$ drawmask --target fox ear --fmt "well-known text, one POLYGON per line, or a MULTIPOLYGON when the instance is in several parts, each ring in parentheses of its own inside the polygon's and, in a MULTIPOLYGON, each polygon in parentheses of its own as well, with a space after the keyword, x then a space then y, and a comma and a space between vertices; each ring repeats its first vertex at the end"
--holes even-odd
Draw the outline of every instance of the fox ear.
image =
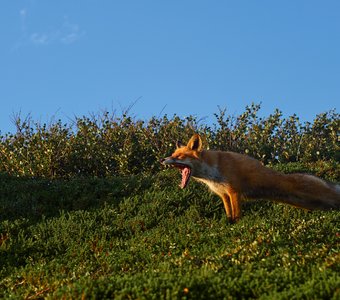
POLYGON ((181 141, 177 141, 176 143, 176 147, 177 149, 183 147, 184 146, 181 141))
POLYGON ((192 137, 189 141, 187 145, 187 147, 191 150, 193 150, 199 152, 202 150, 202 141, 200 135, 196 134, 192 136, 192 137))

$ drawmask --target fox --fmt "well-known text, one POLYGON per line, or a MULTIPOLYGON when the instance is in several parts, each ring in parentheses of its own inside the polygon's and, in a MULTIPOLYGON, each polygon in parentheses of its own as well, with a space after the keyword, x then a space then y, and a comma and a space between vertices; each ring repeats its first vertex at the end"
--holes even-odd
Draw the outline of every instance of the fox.
POLYGON ((202 144, 202 137, 198 134, 194 134, 185 146, 179 142, 176 143, 176 148, 172 155, 160 160, 166 166, 171 166, 180 170, 182 177, 180 186, 182 189, 186 188, 192 176, 192 178, 207 185, 213 193, 217 194, 222 200, 227 217, 230 223, 236 223, 241 217, 241 202, 245 199, 265 199, 272 200, 308 210, 338 210, 340 207, 340 186, 323 180, 313 175, 296 173, 292 174, 285 174, 274 170, 265 166, 258 160, 247 155, 229 151, 224 151, 204 150, 202 144))

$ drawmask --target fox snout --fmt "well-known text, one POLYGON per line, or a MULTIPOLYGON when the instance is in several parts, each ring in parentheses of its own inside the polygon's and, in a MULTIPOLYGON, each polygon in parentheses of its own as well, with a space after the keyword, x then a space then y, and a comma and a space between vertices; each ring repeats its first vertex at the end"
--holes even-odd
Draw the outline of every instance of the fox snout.
POLYGON ((167 165, 172 163, 173 161, 174 160, 170 157, 168 157, 160 159, 160 163, 164 164, 162 165, 167 165))
POLYGON ((165 157, 167 158, 162 158, 158 161, 162 164, 164 164, 164 162, 169 158, 165 157))

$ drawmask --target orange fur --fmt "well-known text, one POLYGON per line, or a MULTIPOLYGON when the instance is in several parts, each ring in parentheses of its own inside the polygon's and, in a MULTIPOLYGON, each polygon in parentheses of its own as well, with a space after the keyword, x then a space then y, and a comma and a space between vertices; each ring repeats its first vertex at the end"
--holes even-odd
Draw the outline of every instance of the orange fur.
POLYGON ((182 189, 187 185, 191 176, 195 179, 206 184, 215 193, 220 196, 223 202, 227 216, 231 222, 236 222, 241 216, 241 202, 243 198, 248 198, 252 199, 257 198, 270 199, 290 204, 295 206, 312 210, 315 209, 340 209, 340 190, 339 186, 328 183, 314 176, 303 174, 284 174, 275 171, 262 165, 259 161, 248 156, 232 152, 212 151, 202 150, 202 142, 200 136, 196 134, 191 138, 186 146, 177 146, 177 148, 171 156, 164 159, 163 163, 167 165, 171 165, 181 169, 183 174, 182 189))

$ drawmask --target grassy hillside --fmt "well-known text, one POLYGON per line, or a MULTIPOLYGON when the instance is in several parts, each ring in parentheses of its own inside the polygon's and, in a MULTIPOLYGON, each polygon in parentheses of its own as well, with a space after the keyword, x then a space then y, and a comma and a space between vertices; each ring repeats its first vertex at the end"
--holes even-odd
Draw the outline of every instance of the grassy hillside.
MULTIPOLYGON (((227 223, 221 201, 203 186, 192 181, 186 190, 178 189, 179 175, 175 170, 166 170, 153 175, 137 175, 132 177, 59 179, 55 180, 11 177, 7 175, 0 175, 0 298, 25 299, 55 298, 92 299, 219 299, 250 298, 273 299, 340 299, 340 212, 311 212, 265 201, 248 202, 244 204, 244 216, 239 223, 231 225, 227 223)), ((339 181, 339 166, 320 164, 313 167, 296 164, 276 166, 286 172, 304 170, 311 171, 331 180, 339 181)))

